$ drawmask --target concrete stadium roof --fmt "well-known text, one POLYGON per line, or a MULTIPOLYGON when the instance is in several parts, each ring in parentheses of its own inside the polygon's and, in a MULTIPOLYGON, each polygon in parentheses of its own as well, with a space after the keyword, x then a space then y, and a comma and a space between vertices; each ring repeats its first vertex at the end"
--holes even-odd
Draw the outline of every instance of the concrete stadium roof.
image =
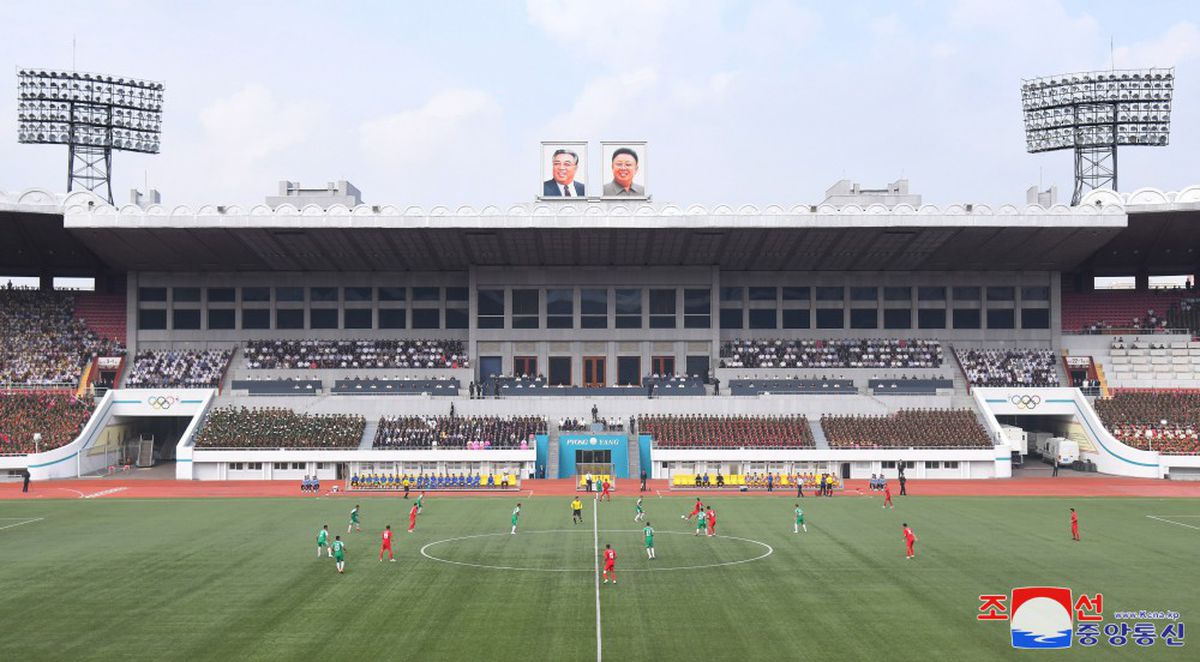
POLYGON ((0 195, 0 232, 12 225, 25 228, 35 216, 63 215, 57 232, 22 245, 25 254, 80 243, 108 267, 119 271, 419 271, 464 270, 470 266, 681 266, 718 265, 725 270, 1066 270, 1084 265, 1101 270, 1136 268, 1158 255, 1170 255, 1194 266, 1189 250, 1200 252, 1200 232, 1192 230, 1200 208, 1200 186, 1170 193, 1146 189, 1127 194, 1095 190, 1077 207, 959 205, 908 207, 767 206, 716 207, 580 202, 475 208, 372 206, 318 208, 283 206, 114 207, 87 191, 60 197, 42 190, 0 195))

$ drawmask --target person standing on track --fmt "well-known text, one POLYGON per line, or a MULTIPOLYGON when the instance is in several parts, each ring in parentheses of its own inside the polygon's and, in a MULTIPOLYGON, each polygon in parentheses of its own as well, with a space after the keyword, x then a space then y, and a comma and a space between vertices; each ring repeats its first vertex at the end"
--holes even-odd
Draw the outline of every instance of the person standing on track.
POLYGON ((903 496, 907 496, 906 485, 907 479, 903 473, 900 473, 898 480, 900 485, 900 490, 899 495, 903 496))
POLYGON ((651 526, 650 522, 646 521, 643 531, 648 559, 652 560, 656 558, 654 543, 654 530, 651 526))
POLYGON ((640 491, 645 492, 647 488, 647 472, 643 467, 640 472, 640 491))
POLYGON ((350 522, 347 531, 349 533, 354 530, 361 532, 361 529, 359 515, 359 506, 356 504, 350 512, 350 522))
POLYGON ((715 537, 716 513, 709 505, 706 510, 707 537, 715 537))
POLYGON ((28 468, 22 468, 21 475, 23 482, 22 492, 26 494, 29 490, 31 475, 28 468))
POLYGON ((379 561, 382 562, 383 560, 384 551, 386 551, 390 562, 395 562, 392 547, 393 532, 388 524, 382 534, 381 548, 379 555, 379 561))
POLYGON ((517 503, 515 508, 513 509, 511 519, 511 534, 516 536, 517 532, 519 519, 521 507, 521 503, 517 503))
POLYGON ((893 510, 895 508, 890 490, 890 487, 885 484, 884 489, 885 500, 883 504, 882 508, 886 508, 889 506, 891 506, 893 510))
POLYGON ((604 583, 608 584, 610 575, 614 586, 617 581, 615 573, 615 561, 616 555, 615 551, 611 549, 611 544, 606 544, 606 548, 604 554, 604 569, 603 571, 604 583))
POLYGON ((577 525, 583 521, 582 514, 582 503, 576 495, 571 503, 572 517, 573 523, 577 525))
POLYGON ((634 522, 639 521, 645 518, 645 514, 643 506, 643 498, 639 495, 636 501, 635 506, 635 515, 634 522))
POLYGON ((907 523, 902 524, 904 538, 906 546, 906 559, 911 559, 915 557, 915 552, 914 547, 915 543, 918 539, 909 527, 907 523))
POLYGON ((1076 511, 1074 508, 1070 508, 1070 522, 1072 538, 1075 541, 1081 541, 1079 530, 1078 516, 1076 511))

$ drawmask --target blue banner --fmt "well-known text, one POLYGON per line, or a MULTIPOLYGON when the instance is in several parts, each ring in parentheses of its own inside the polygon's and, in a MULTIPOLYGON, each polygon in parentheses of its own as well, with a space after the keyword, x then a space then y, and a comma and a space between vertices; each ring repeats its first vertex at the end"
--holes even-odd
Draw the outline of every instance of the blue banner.
POLYGON ((595 451, 600 450, 611 451, 611 461, 614 466, 614 472, 617 478, 629 478, 628 439, 624 434, 562 434, 559 438, 559 478, 575 476, 576 450, 595 451))

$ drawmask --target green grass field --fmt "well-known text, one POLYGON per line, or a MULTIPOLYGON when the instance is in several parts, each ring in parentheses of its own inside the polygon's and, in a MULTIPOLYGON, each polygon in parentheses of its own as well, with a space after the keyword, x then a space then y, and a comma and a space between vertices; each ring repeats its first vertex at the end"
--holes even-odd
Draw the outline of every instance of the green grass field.
MULTIPOLYGON (((592 502, 585 502, 586 524, 572 525, 567 498, 524 498, 521 535, 507 535, 513 498, 441 498, 430 496, 415 534, 406 534, 408 503, 398 499, 362 498, 363 533, 345 534, 352 498, 0 502, 0 660, 122 659, 127 660, 262 659, 595 660, 597 637, 592 502), (316 557, 315 536, 323 522, 349 542, 347 573, 339 577, 331 560, 316 557), (397 530, 398 563, 378 563, 379 533, 385 523, 397 530), (434 561, 418 553, 423 545, 462 536, 476 536, 430 546, 427 553, 462 565, 434 561), (476 564, 540 570, 500 570, 476 564)), ((1006 593, 1023 584, 1070 586, 1076 594, 1102 592, 1107 622, 1114 610, 1172 609, 1200 629, 1197 556, 1200 530, 1145 517, 1148 513, 1200 528, 1200 502, 1180 499, 901 498, 897 510, 880 510, 878 498, 804 499, 810 532, 793 535, 790 497, 724 498, 713 494, 719 533, 755 541, 696 538, 681 517, 692 497, 647 498, 647 512, 657 531, 658 561, 646 560, 630 496, 598 506, 598 540, 618 550, 619 585, 599 587, 604 660, 820 659, 825 660, 1012 659, 1007 623, 976 622, 979 593, 1006 593), (905 561, 900 522, 908 521, 920 538, 917 560, 905 561), (1067 507, 1080 510, 1084 543, 1069 540, 1067 507)), ((1059 653, 1070 658, 1190 659, 1189 647, 1124 650, 1102 644, 1059 653)))

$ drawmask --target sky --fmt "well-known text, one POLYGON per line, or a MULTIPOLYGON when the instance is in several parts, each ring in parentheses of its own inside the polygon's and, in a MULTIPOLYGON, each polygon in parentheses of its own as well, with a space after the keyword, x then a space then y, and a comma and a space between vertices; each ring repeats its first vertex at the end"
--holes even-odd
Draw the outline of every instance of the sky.
POLYGON ((1200 182, 1200 19, 1193 0, 1130 3, 1041 0, 962 0, 901 2, 818 2, 686 0, 383 2, 202 2, 6 0, 0 7, 0 73, 0 191, 38 187, 65 192, 67 148, 16 143, 17 67, 71 68, 164 82, 166 95, 161 155, 115 154, 113 164, 114 198, 127 203, 130 188, 156 187, 167 204, 255 204, 274 194, 281 179, 314 185, 345 178, 357 186, 368 204, 472 206, 527 204, 541 189, 540 140, 589 140, 594 181, 599 181, 601 140, 646 140, 646 184, 655 201, 682 205, 819 204, 827 188, 843 177, 876 188, 904 176, 927 203, 1022 203, 1029 185, 1058 186, 1060 203, 1070 201, 1073 159, 1069 152, 1030 155, 1024 149, 1019 89, 1023 78, 1111 67, 1176 66, 1177 81, 1170 146, 1120 151, 1120 188, 1177 190, 1200 182))

